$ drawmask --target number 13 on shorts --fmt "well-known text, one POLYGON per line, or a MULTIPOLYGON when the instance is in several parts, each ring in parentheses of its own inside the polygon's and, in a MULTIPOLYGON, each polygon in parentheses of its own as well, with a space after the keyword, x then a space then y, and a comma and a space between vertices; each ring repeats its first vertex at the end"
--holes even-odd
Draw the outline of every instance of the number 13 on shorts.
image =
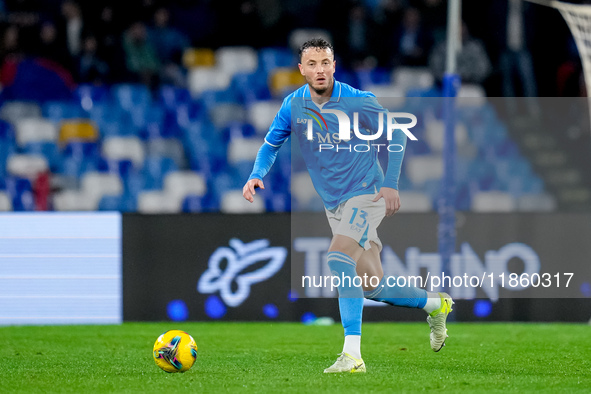
POLYGON ((356 207, 352 207, 353 214, 349 222, 349 224, 353 224, 358 228, 356 228, 352 225, 351 228, 356 230, 360 232, 367 226, 367 219, 368 213, 364 210, 360 210, 356 207))

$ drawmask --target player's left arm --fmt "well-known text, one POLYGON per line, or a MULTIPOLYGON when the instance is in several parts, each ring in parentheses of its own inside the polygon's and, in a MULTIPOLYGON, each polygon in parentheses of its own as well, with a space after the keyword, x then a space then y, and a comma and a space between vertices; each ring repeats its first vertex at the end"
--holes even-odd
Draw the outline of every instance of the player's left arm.
MULTIPOLYGON (((383 184, 374 201, 384 198, 386 205, 386 216, 392 216, 399 210, 401 205, 398 191, 399 187, 398 183, 400 175, 402 162, 406 145, 406 135, 399 129, 395 129, 393 133, 390 141, 386 140, 386 144, 391 145, 388 156, 388 165, 383 184)), ((383 120, 382 126, 383 128, 383 136, 387 136, 387 124, 385 115, 388 111, 381 106, 375 97, 370 97, 364 101, 364 108, 363 113, 365 113, 370 130, 378 130, 379 126, 377 123, 378 119, 377 113, 381 112, 383 120)))
POLYGON ((383 197, 386 202, 386 216, 390 216, 394 214, 400 209, 399 184, 401 169, 407 139, 406 134, 399 129, 396 129, 392 135, 392 139, 386 142, 392 147, 389 150, 387 172, 386 170, 384 181, 377 197, 377 199, 383 197))

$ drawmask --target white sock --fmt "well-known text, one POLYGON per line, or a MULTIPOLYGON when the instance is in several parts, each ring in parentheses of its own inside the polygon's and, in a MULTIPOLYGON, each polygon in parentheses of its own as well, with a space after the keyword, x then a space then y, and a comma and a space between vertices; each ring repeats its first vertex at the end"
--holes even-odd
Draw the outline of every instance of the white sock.
POLYGON ((357 359, 361 359, 360 346, 361 335, 346 335, 344 344, 343 351, 344 352, 357 359))
POLYGON ((427 301, 423 309, 424 310, 429 314, 438 309, 441 307, 441 299, 439 294, 438 293, 428 292, 427 295, 427 301))

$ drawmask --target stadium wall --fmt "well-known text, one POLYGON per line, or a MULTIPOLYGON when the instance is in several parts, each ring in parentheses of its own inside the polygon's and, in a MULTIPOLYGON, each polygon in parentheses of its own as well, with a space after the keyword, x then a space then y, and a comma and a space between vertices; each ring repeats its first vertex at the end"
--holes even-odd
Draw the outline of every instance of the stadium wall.
MULTIPOLYGON (((301 286, 302 275, 325 275, 324 253, 331 239, 325 217, 321 214, 224 215, 220 214, 176 215, 148 215, 128 214, 123 217, 123 314, 125 321, 192 320, 205 321, 212 320, 313 321, 315 317, 329 317, 338 321, 337 301, 328 288, 305 288, 301 286)), ((480 214, 468 213, 458 216, 458 247, 453 259, 451 276, 495 277, 494 286, 467 286, 448 289, 459 298, 470 298, 457 301, 456 318, 463 321, 586 321, 591 317, 590 289, 591 271, 588 262, 591 251, 591 214, 480 214), (521 288, 518 281, 509 282, 509 273, 549 274, 549 278, 534 287, 521 288), (503 285, 498 278, 503 272, 507 275, 503 285)), ((382 256, 385 275, 406 276, 438 272, 439 257, 437 253, 437 214, 398 214, 395 220, 385 220, 379 228, 384 247, 382 256)), ((368 303, 363 316, 368 321, 417 321, 425 319, 423 311, 400 308, 382 307, 368 303)))
MULTIPOLYGON (((329 229, 323 214, 294 214, 232 215, 214 214, 156 215, 125 214, 105 212, 73 213, 0 213, 0 325, 45 324, 116 324, 125 321, 302 321, 309 323, 338 319, 337 302, 329 287, 302 287, 302 276, 327 275, 324 255, 330 241, 329 229)), ((591 214, 483 214, 467 213, 458 215, 458 246, 452 260, 450 276, 484 277, 528 273, 530 278, 548 273, 550 280, 521 288, 516 280, 512 285, 506 276, 504 286, 496 279, 495 286, 469 287, 453 286, 449 290, 457 300, 454 316, 457 321, 588 321, 591 316, 591 267, 588 260, 591 255, 591 214)), ((437 214, 417 214, 405 213, 384 221, 379 228, 384 247, 382 257, 385 274, 394 277, 427 276, 440 271, 436 237, 437 214)), ((390 307, 368 302, 363 314, 366 321, 423 321, 425 316, 421 310, 390 307)))

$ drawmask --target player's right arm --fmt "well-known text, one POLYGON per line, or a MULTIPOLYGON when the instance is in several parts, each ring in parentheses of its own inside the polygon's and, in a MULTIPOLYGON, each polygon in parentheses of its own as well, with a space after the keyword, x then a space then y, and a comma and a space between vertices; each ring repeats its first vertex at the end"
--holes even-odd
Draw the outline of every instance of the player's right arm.
POLYGON ((251 203, 254 201, 255 189, 258 187, 264 189, 264 185, 262 180, 269 171, 274 163, 279 149, 289 136, 291 132, 291 95, 284 100, 280 109, 276 115, 266 136, 265 141, 259 150, 250 176, 243 188, 243 197, 251 203))

